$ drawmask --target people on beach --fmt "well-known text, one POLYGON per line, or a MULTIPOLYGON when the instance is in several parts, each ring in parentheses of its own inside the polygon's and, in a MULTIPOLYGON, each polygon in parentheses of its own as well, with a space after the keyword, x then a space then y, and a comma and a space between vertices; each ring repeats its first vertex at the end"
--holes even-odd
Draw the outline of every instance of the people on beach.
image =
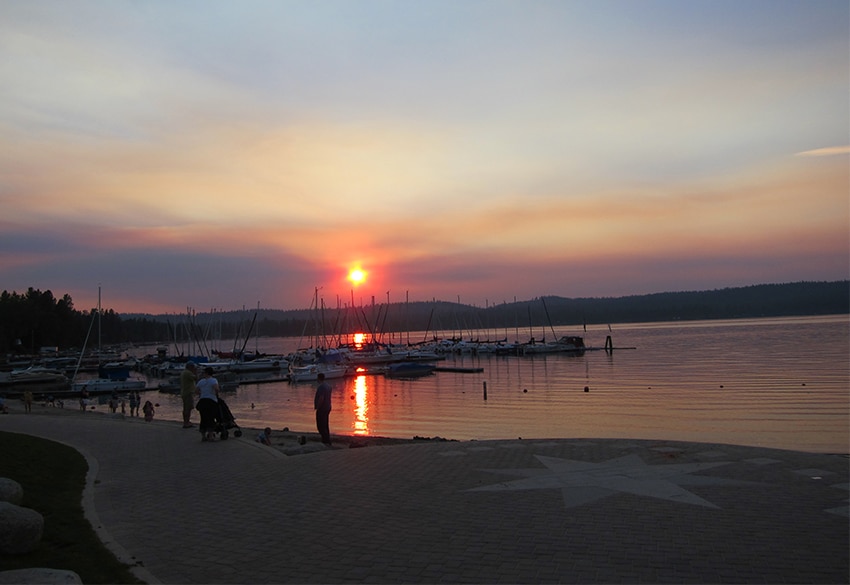
POLYGON ((193 426, 190 421, 191 413, 194 408, 194 403, 195 387, 197 382, 196 369, 196 364, 191 361, 187 361, 180 377, 180 382, 181 394, 183 405, 183 428, 190 428, 193 426))
POLYGON ((270 436, 271 436, 271 427, 266 427, 256 438, 256 442, 269 446, 271 446, 270 436))
POLYGON ((130 416, 139 416, 140 396, 137 391, 130 391, 129 396, 130 416))
POLYGON ((199 428, 203 441, 210 441, 214 440, 217 421, 219 414, 219 406, 218 402, 219 390, 219 385, 217 379, 213 376, 214 370, 210 367, 204 368, 204 375, 202 379, 198 381, 196 387, 199 397, 197 406, 200 416, 199 428))
POLYGON ((25 410, 26 413, 30 413, 32 408, 33 396, 32 392, 30 390, 26 390, 23 395, 25 410))
POLYGON ((321 436, 322 444, 331 445, 329 426, 329 415, 331 411, 331 405, 332 387, 326 382, 324 373, 318 373, 317 378, 318 384, 314 399, 314 407, 316 411, 316 419, 317 429, 321 436))
POLYGON ((147 422, 152 422, 155 412, 154 405, 148 399, 145 403, 142 409, 144 416, 144 420, 147 422))

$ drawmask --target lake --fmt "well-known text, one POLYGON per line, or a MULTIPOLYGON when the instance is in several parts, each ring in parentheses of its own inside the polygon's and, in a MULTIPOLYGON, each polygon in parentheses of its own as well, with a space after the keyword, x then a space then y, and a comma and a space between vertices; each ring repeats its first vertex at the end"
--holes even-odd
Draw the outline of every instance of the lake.
MULTIPOLYGON (((739 444, 815 452, 847 453, 850 440, 850 321, 847 315, 834 316, 630 324, 580 327, 555 327, 556 335, 583 335, 588 346, 603 348, 607 334, 612 336, 614 351, 587 351, 583 355, 555 354, 521 357, 495 356, 451 356, 439 365, 484 369, 478 373, 440 372, 422 379, 402 380, 372 375, 333 380, 334 400, 330 421, 332 433, 407 438, 417 436, 469 440, 516 438, 610 438, 660 439, 739 444)), ((225 396, 239 426, 316 432, 312 403, 315 383, 277 383, 242 385, 225 396)), ((145 394, 160 405, 156 417, 180 421, 180 397, 152 391, 145 394)), ((267 353, 287 353, 298 347, 298 338, 259 338, 248 345, 267 353)), ((529 331, 507 332, 511 339, 526 341, 529 331)), ((422 340, 423 332, 409 334, 412 340, 422 340)))

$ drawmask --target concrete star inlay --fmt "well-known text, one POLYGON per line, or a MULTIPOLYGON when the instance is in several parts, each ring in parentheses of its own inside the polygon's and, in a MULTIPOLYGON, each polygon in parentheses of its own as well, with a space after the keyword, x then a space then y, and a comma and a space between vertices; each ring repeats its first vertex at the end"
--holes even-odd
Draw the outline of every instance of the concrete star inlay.
POLYGON ((479 492, 515 491, 545 489, 561 489, 566 508, 576 507, 618 493, 624 493, 710 508, 719 509, 716 505, 685 489, 681 486, 740 485, 753 483, 691 474, 716 467, 729 464, 729 462, 714 462, 648 465, 638 455, 629 455, 597 463, 534 455, 543 464, 544 468, 506 469, 482 469, 482 471, 524 477, 520 479, 470 489, 464 491, 479 492))

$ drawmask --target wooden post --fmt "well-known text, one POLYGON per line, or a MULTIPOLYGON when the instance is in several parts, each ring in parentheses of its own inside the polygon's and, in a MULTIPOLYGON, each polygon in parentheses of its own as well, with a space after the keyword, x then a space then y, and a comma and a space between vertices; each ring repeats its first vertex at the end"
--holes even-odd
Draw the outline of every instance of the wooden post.
POLYGON ((483 383, 483 398, 486 402, 487 398, 487 383, 485 380, 483 383))

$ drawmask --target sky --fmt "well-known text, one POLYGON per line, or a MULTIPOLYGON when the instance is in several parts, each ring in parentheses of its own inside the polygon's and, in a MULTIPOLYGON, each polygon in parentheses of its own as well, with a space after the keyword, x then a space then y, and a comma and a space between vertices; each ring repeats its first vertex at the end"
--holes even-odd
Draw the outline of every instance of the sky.
POLYGON ((443 300, 483 306, 544 296, 603 297, 803 281, 850 279, 850 4, 845 0, 553 0, 269 0, 58 0, 4 0, 0 8, 0 290, 22 293, 30 287, 72 297, 79 311, 95 307, 101 289, 103 306, 121 313, 308 308, 317 293, 324 305, 443 300), (359 284, 347 278, 354 267, 366 273, 359 284))

